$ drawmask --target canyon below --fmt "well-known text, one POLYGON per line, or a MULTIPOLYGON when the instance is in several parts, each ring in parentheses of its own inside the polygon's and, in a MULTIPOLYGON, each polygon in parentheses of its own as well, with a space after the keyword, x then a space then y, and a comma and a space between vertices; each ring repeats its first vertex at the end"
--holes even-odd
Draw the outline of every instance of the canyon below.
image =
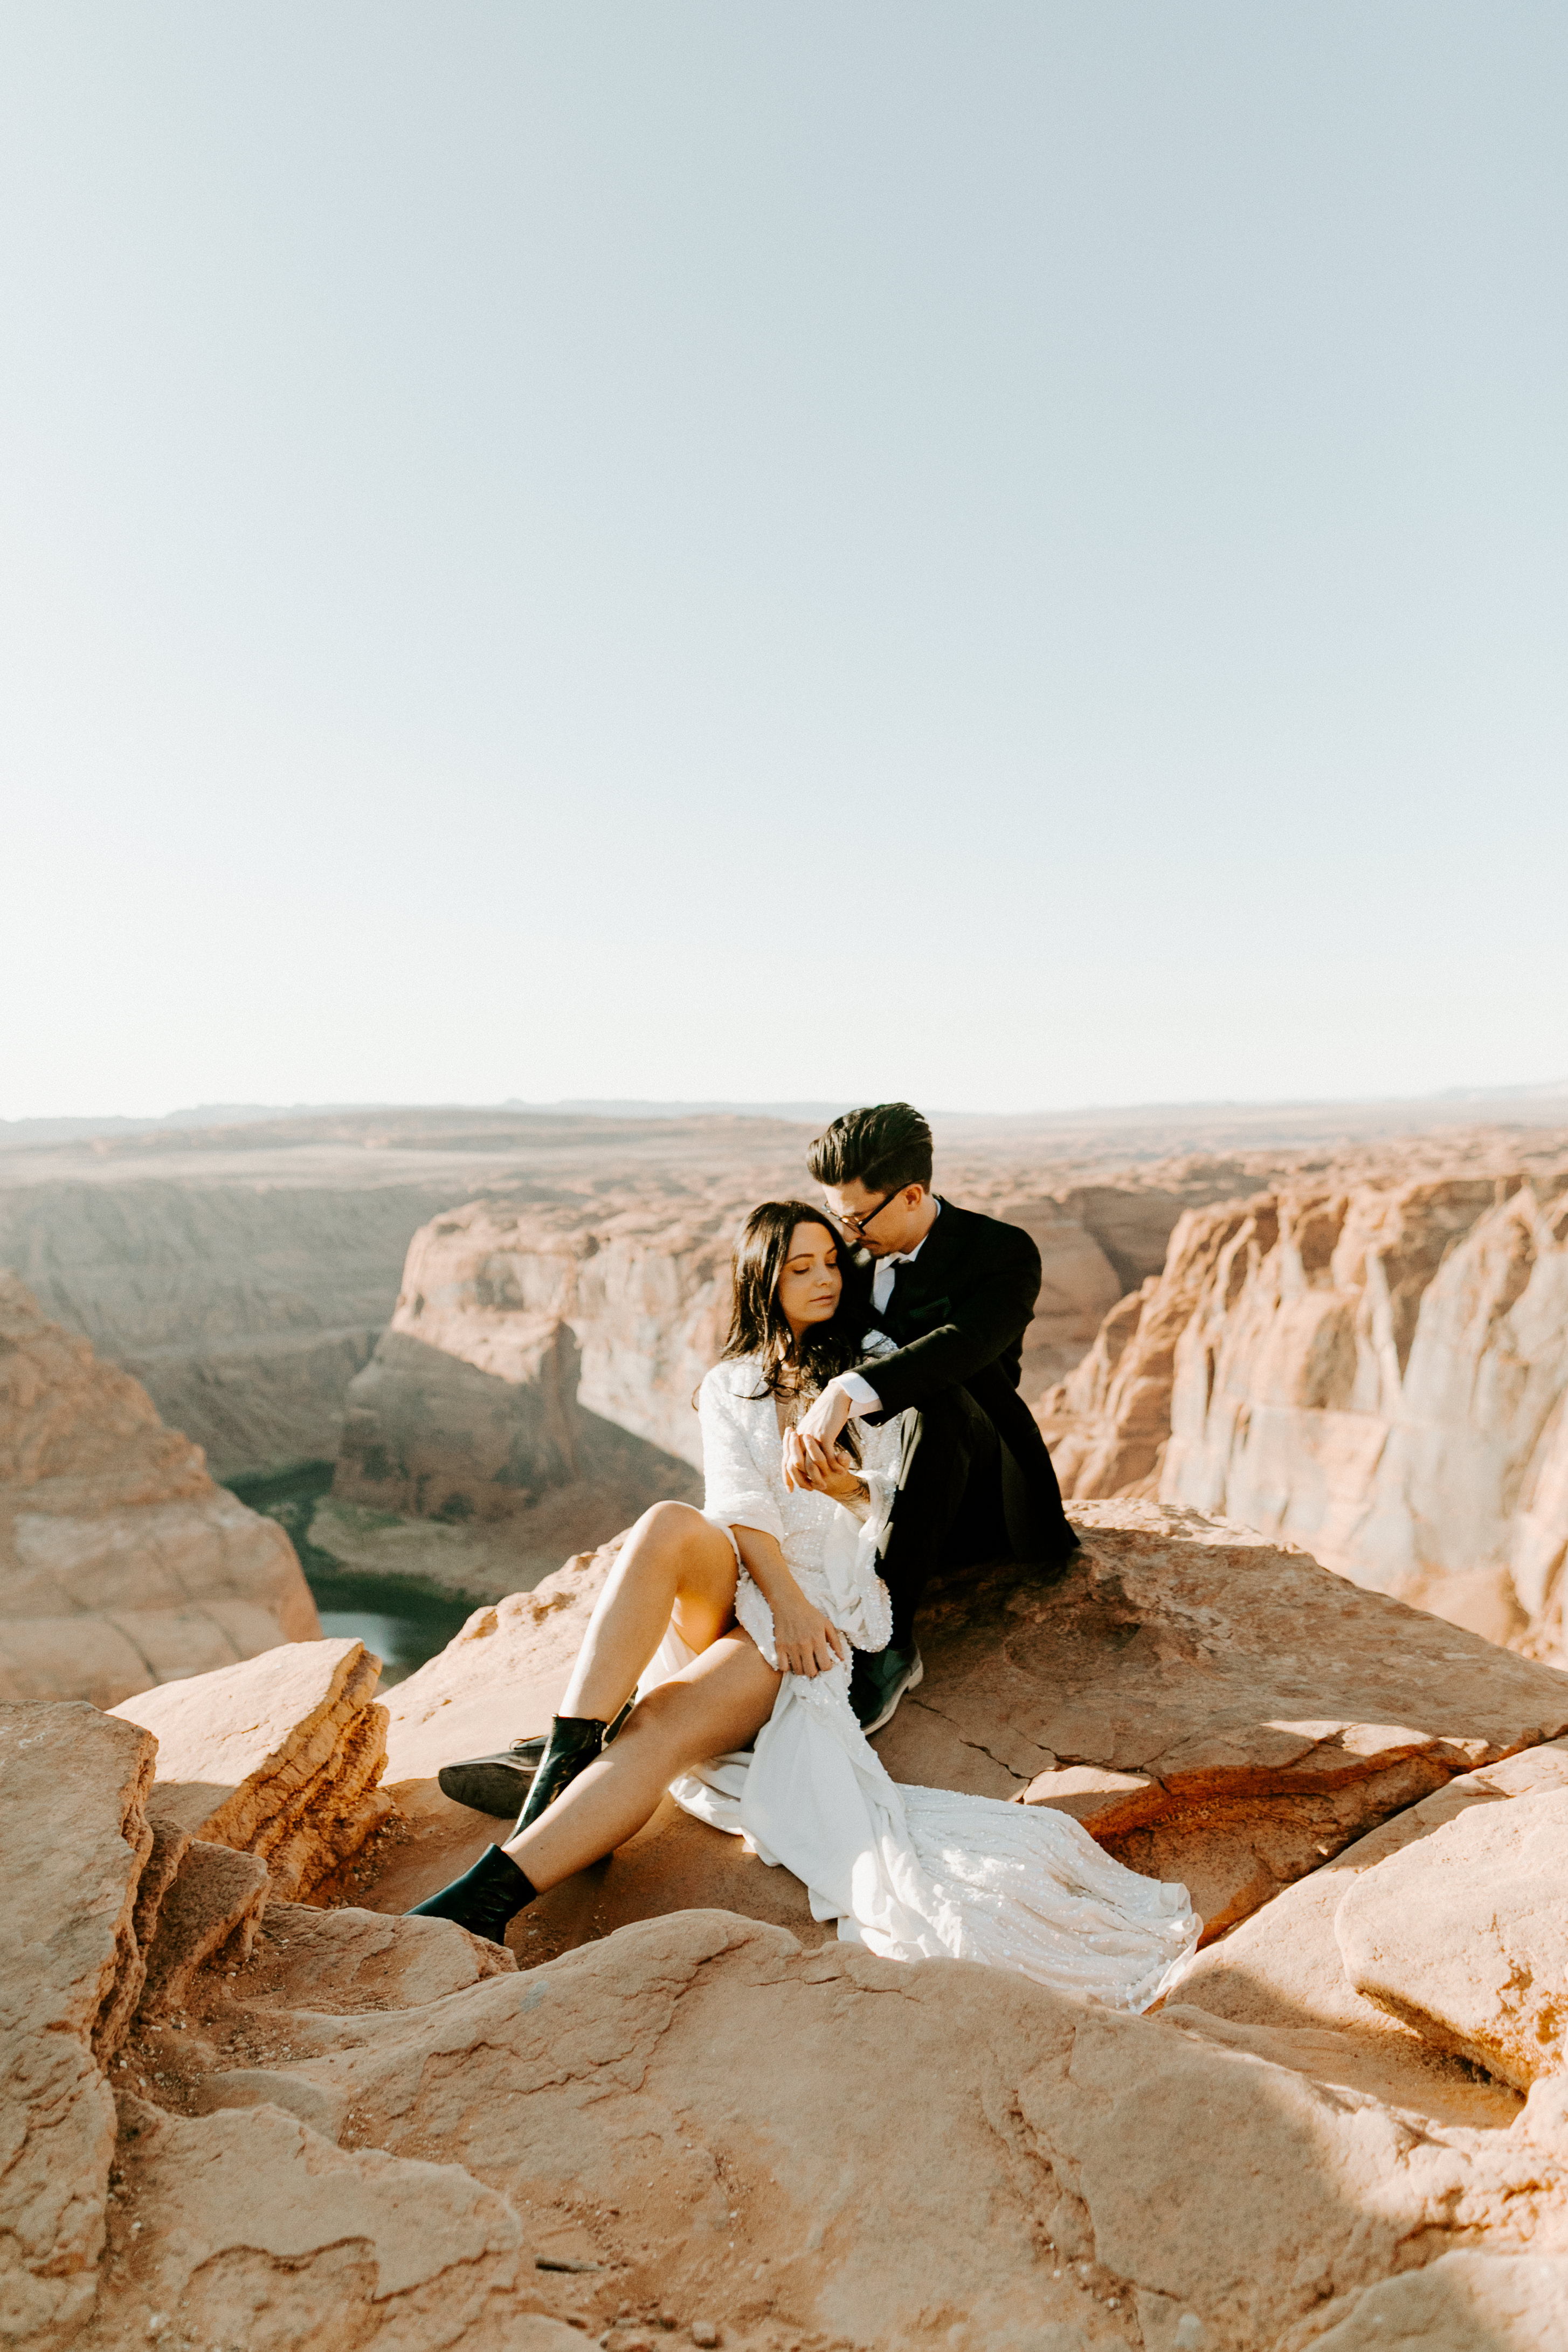
POLYGON ((1205 1930, 1192 1969, 1149 2016, 1115 2015, 1001 1970, 879 1961, 813 1919, 800 1885, 667 1801, 629 1844, 518 1914, 503 1948, 406 1912, 485 1851, 498 1825, 440 1795, 440 1764, 543 1727, 627 1524, 653 1499, 701 1493, 693 1390, 720 1346, 730 1241, 755 1199, 803 1193, 808 1124, 781 1118, 412 1111, 317 1114, 0 1146, 0 1848, 5 1860, 0 2315, 16 2352, 642 2352, 684 2343, 747 2352, 1560 2352, 1568 2342, 1568 1103, 1500 1101, 1172 1113, 938 1124, 938 1188, 1031 1232, 1045 1272, 1023 1372, 1083 1548, 1056 1585, 1000 1561, 941 1580, 919 1619, 926 1678, 876 1743, 894 1780, 1064 1810, 1127 1867, 1188 1885, 1205 1930), (329 1606, 336 1572, 445 1597, 444 1627, 398 1674, 329 1606))

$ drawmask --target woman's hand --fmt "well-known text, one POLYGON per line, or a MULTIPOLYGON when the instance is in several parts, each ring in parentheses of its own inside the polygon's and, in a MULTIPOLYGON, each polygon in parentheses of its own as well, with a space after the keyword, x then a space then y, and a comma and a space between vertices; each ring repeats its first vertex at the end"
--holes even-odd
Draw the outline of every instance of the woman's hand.
POLYGON ((807 1474, 807 1446, 811 1443, 833 1450, 839 1433, 850 1417, 850 1398, 834 1380, 812 1403, 798 1425, 785 1433, 783 1446, 783 1472, 786 1486, 795 1490, 810 1486, 807 1474))
POLYGON ((797 1482, 801 1487, 826 1495, 840 1502, 850 1503, 867 1499, 868 1490, 851 1458, 837 1444, 828 1445, 817 1438, 798 1433, 800 1436, 800 1461, 797 1482))
POLYGON ((838 1661, 849 1658, 849 1647, 844 1636, 828 1617, 808 1601, 797 1585, 793 1591, 768 1596, 774 1624, 774 1643, 777 1664, 781 1671, 810 1678, 830 1670, 838 1661))
POLYGON ((821 1612, 809 1603, 789 1568, 778 1539, 770 1534, 738 1523, 732 1529, 745 1567, 768 1602, 773 1617, 775 1656, 779 1671, 813 1678, 850 1656, 849 1646, 844 1636, 821 1612))

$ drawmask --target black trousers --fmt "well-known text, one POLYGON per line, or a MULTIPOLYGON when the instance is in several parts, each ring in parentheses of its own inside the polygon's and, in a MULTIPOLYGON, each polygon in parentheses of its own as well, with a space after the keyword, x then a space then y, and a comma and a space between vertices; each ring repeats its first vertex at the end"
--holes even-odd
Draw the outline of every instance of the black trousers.
POLYGON ((904 1648, 912 1642, 915 1615, 925 1586, 935 1571, 995 1559, 1044 1558, 1036 1499, 989 1417, 963 1389, 955 1387, 932 1399, 913 1420, 881 1570, 893 1604, 893 1643, 904 1648))

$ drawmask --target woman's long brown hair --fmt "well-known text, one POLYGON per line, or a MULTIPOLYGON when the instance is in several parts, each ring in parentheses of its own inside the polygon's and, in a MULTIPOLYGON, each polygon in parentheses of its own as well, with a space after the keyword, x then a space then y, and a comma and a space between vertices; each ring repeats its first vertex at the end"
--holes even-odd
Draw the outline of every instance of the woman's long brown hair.
POLYGON ((731 1322, 720 1361, 755 1356, 761 1360, 762 1394, 790 1397, 818 1393, 829 1380, 863 1358, 863 1331, 867 1304, 863 1282, 841 1235, 822 1211, 800 1201, 762 1202, 750 1213, 734 1258, 731 1322), (778 1298, 780 1278, 789 1258, 793 1234, 801 1223, 821 1226, 833 1241, 844 1286, 837 1309, 828 1321, 807 1328, 798 1346, 778 1298))

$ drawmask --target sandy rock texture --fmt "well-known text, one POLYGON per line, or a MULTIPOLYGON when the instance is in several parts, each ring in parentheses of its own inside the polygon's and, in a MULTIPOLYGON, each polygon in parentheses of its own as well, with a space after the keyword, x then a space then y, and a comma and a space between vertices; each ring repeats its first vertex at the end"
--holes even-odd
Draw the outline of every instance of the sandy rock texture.
MULTIPOLYGON (((1190 2020, 1115 2018, 964 1963, 901 1968, 837 1946, 808 1952, 786 1931, 723 1913, 695 1911, 634 1926, 534 1971, 497 1974, 431 2001, 331 2011, 313 2005, 308 1978, 252 2003, 246 1967, 212 1977, 178 2027, 141 2026, 126 2071, 149 2086, 123 2097, 109 2243, 89 2344, 141 2344, 154 2316, 190 2341, 285 2345, 313 2318, 312 2343, 554 2345, 551 2326, 619 2342, 691 2340, 704 2323, 727 2346, 951 2344, 956 2352, 1125 2345, 1299 2347, 1352 2322, 1373 2326, 1406 2274, 1454 2256, 1534 2265, 1531 2312, 1564 2252, 1563 2155, 1515 2132, 1437 2121, 1349 2091, 1282 2055, 1208 2034, 1190 2020), (240 2053, 275 2077, 278 2098, 193 2111, 240 2053), (1172 2132, 1195 2143, 1192 2161, 1172 2163, 1172 2132)), ((1519 2277, 1437 2278, 1418 2307, 1508 2313, 1519 2277)))
MULTIPOLYGON (((696 1823, 651 1830, 593 1873, 544 1935, 522 1914, 509 1952, 402 1910, 400 1880, 439 1861, 431 1770, 449 1739, 549 1704, 611 1560, 610 1546, 471 1622, 445 1654, 393 1693, 390 1747, 407 1822, 362 1848, 365 1903, 289 1902, 258 1858, 324 1749, 373 1708, 359 1645, 312 1643, 162 1693, 158 1780, 148 1729, 83 1707, 14 1708, 0 1835, 47 1862, 68 1777, 76 1841, 103 1859, 47 1879, 46 1933, 19 1936, 4 1979, 18 2017, 58 2016, 86 2122, 51 2171, 13 2342, 117 2352, 157 2343, 320 2352, 548 2352, 586 2338, 616 2352, 681 2341, 751 2352, 939 2345, 956 2352, 1361 2352, 1385 2342, 1529 2352, 1554 2344, 1568 2263, 1568 2099, 1549 2070, 1528 2100, 1461 2053, 1432 1990, 1396 2019, 1352 1980, 1335 1922, 1385 1881, 1403 1918, 1444 1917, 1451 1830, 1549 1819, 1568 1797, 1568 1678, 1197 1515, 1135 1502, 1084 1509, 1085 1561, 1049 1591, 999 1570, 949 1580, 923 1623, 928 1680, 881 1743, 901 1772, 1084 1810, 1096 1833, 1149 1840, 1145 1868, 1184 1851, 1224 1892, 1249 1838, 1277 1891, 1206 1953, 1161 2014, 1131 2019, 963 1962, 900 1967, 791 1927, 789 1880, 696 1823), (1287 1969, 1311 1946, 1325 1997, 1310 2016, 1287 1969), (70 2212, 75 2267, 43 2271, 70 2212)), ((1492 1843, 1492 1909, 1528 1844, 1492 1843)), ((449 1851, 494 1832, 447 1806, 449 1851)), ((1553 1959, 1538 1906, 1530 1952, 1542 1973, 1553 1959)), ((1397 1962, 1428 1967, 1441 1933, 1397 1962)))
MULTIPOLYGON (((1480 2098, 1505 2122, 1520 2113, 1520 2098, 1508 2074, 1489 2070, 1486 2083, 1453 2063, 1454 2036, 1413 2023, 1361 1990, 1348 1970, 1338 1934, 1339 1913, 1365 1880, 1404 1855, 1403 1879, 1413 1907, 1406 1927, 1417 1944, 1425 1943, 1444 1917, 1445 1874, 1440 1867, 1427 1882, 1425 1860, 1437 1834, 1471 1813, 1511 1815, 1514 1801, 1568 1791, 1568 1739, 1526 1748, 1496 1764, 1459 1776, 1351 1843, 1200 1954, 1175 1998, 1179 2004, 1230 2021, 1239 2032, 1256 2028, 1334 2038, 1350 2081, 1399 2103, 1469 2115, 1480 2098)), ((1482 1965, 1496 1945, 1490 1927, 1459 1957, 1465 1966, 1482 1965)))
POLYGON ((159 1743, 155 1798, 161 1814, 193 1839, 260 1859, 275 1893, 287 1898, 308 1891, 355 1854, 392 1810, 379 1786, 386 1760, 386 1710, 373 1701, 380 1664, 357 1640, 338 1639, 284 1645, 240 1665, 146 1693, 123 1703, 115 1714, 154 1733, 159 1743))
POLYGON ((1500 1155, 1477 1150, 1474 1167, 1418 1180, 1291 1184, 1186 1213, 1174 1232, 1165 1270, 1112 1309, 1084 1361, 1041 1402, 1040 1418, 1069 1495, 1142 1494, 1202 1509, 1307 1547, 1329 1567, 1545 1658, 1563 1654, 1562 1575, 1568 1547, 1568 1167, 1553 1136, 1521 1167, 1487 1165, 1500 1155))
POLYGON ((83 1697, 106 1706, 151 1685, 208 1670, 319 1632, 318 1615, 287 1535, 213 1484, 197 1446, 162 1424, 145 1390, 130 1375, 97 1359, 89 1344, 47 1320, 19 1280, 0 1269, 0 1696, 13 1700, 83 1697))
POLYGON ((68 2340, 91 2309, 102 2246, 115 2118, 104 2069, 125 2038, 142 1990, 146 1961, 136 1918, 139 1882, 154 1841, 146 1816, 155 1745, 144 1732, 78 1705, 0 1705, 0 2317, 8 2341, 47 2347, 68 2340))
POLYGON ((1383 2283, 1364 2294, 1351 2315, 1321 2339, 1323 2352, 1492 2352, 1493 2347, 1510 2347, 1510 2352, 1553 2352, 1568 2339, 1568 2262, 1545 2258, 1488 2258, 1466 2252, 1445 2255, 1430 2268, 1383 2283))
POLYGON ((1427 1840, 1387 1858, 1348 1887, 1335 1913, 1334 1930, 1345 1975, 1359 1993, 1409 2022, 1427 2040, 1451 2049, 1524 2092, 1540 2077, 1563 2072, 1568 2025, 1568 1787, 1501 1806, 1468 1810, 1427 1840))

